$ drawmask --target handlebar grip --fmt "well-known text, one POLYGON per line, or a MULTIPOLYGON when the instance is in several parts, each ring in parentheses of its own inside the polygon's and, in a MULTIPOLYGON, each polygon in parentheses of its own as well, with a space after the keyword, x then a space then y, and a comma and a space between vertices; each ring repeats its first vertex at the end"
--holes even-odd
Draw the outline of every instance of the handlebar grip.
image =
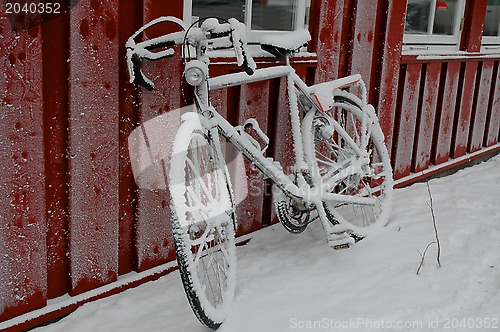
POLYGON ((135 79, 139 85, 140 85, 146 89, 146 90, 151 91, 154 89, 154 85, 152 81, 147 78, 143 73, 141 67, 141 61, 140 57, 136 54, 134 53, 131 58, 131 59, 133 66, 133 71, 135 79))
POLYGON ((141 42, 136 44, 134 40, 138 35, 142 33, 147 29, 157 24, 169 22, 177 24, 185 31, 186 29, 183 22, 178 18, 170 16, 163 17, 160 17, 148 23, 135 32, 126 42, 127 54, 127 64, 131 83, 135 81, 140 85, 149 91, 154 90, 154 83, 145 76, 141 68, 141 59, 158 60, 174 55, 174 49, 168 47, 173 46, 179 43, 184 35, 184 32, 173 33, 141 42), (164 48, 166 49, 156 52, 152 51, 159 48, 164 48))
POLYGON ((253 59, 249 53, 248 54, 246 35, 246 28, 244 24, 233 18, 229 19, 229 23, 231 27, 231 32, 230 39, 233 45, 238 63, 248 75, 253 75, 256 65, 253 59))

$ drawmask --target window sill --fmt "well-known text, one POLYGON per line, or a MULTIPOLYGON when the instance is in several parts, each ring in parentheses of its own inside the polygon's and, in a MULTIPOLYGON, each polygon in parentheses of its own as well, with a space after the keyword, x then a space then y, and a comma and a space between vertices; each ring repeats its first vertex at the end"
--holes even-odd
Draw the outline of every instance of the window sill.
POLYGON ((481 48, 481 53, 488 54, 499 54, 500 52, 500 45, 483 45, 481 48))
POLYGON ((490 51, 473 52, 457 51, 447 51, 425 50, 421 50, 419 51, 407 51, 402 53, 401 59, 401 63, 429 62, 433 62, 472 61, 492 59, 500 59, 500 50, 490 51))
MULTIPOLYGON (((207 54, 210 59, 211 65, 220 65, 235 64, 236 62, 235 54, 233 50, 217 50, 215 51, 207 51, 206 55, 207 54)), ((284 58, 278 58, 271 54, 261 49, 256 45, 250 45, 249 50, 250 55, 254 58, 254 60, 257 64, 262 63, 278 63, 284 62, 284 58)), ((317 63, 317 57, 316 53, 304 52, 297 52, 294 56, 290 61, 292 63, 317 63)))

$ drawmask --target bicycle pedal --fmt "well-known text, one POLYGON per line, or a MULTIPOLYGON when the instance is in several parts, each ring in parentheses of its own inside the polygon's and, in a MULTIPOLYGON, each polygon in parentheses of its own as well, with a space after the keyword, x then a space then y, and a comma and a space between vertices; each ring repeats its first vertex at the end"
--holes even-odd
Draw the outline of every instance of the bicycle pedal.
POLYGON ((337 250, 341 250, 348 249, 355 243, 355 239, 349 236, 341 238, 334 239, 328 240, 328 244, 332 249, 337 250))
POLYGON ((341 245, 337 245, 331 248, 335 249, 333 250, 342 250, 349 249, 350 247, 350 245, 348 244, 339 244, 341 245))

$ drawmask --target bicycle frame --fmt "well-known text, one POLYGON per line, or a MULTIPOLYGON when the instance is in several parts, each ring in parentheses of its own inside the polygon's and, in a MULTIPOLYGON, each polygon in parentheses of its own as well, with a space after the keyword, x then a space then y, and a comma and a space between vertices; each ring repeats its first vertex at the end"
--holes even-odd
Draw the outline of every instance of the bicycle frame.
MULTIPOLYGON (((358 197, 329 193, 325 185, 308 181, 305 177, 310 168, 305 159, 303 142, 300 134, 301 130, 300 117, 296 90, 308 98, 314 107, 309 112, 321 112, 310 95, 310 89, 299 77, 287 59, 287 64, 269 68, 257 69, 251 77, 244 72, 225 75, 207 79, 207 84, 201 84, 195 88, 196 103, 198 111, 206 121, 202 121, 202 125, 209 131, 217 127, 218 131, 251 161, 257 169, 267 176, 274 183, 288 196, 296 200, 317 204, 323 201, 332 201, 371 205, 376 201, 372 198, 358 197), (272 79, 286 76, 288 93, 290 104, 290 114, 293 138, 295 182, 283 171, 278 162, 265 157, 263 153, 222 116, 210 104, 208 94, 212 90, 272 79)), ((347 144, 361 156, 363 152, 335 119, 331 119, 331 123, 337 132, 345 134, 347 144)), ((360 75, 353 75, 330 83, 332 90, 338 88, 360 82, 360 75)), ((336 178, 341 179, 353 174, 348 168, 338 174, 336 178)))
POLYGON ((373 107, 367 103, 367 90, 359 74, 310 86, 304 83, 290 64, 290 57, 311 39, 309 32, 303 28, 292 32, 284 42, 279 38, 263 38, 261 45, 263 50, 286 60, 284 65, 258 69, 247 48, 246 27, 235 19, 203 18, 186 28, 179 19, 172 17, 160 17, 141 28, 127 40, 127 63, 131 82, 135 81, 147 90, 154 89, 154 84, 141 70, 141 59, 158 60, 175 54, 171 46, 182 45, 183 79, 194 88, 195 109, 183 114, 172 145, 163 133, 169 133, 178 126, 177 115, 174 121, 165 121, 163 115, 157 117, 152 125, 162 124, 161 129, 152 131, 156 138, 168 144, 150 145, 145 124, 129 135, 129 142, 134 176, 138 184, 144 182, 152 188, 170 189, 172 231, 182 283, 191 308, 202 324, 216 330, 225 319, 234 297, 236 276, 235 233, 237 229, 235 197, 219 139, 222 135, 250 160, 255 167, 278 187, 279 191, 273 198, 276 215, 287 231, 296 234, 301 233, 312 221, 319 220, 323 227, 328 245, 334 249, 345 249, 368 235, 370 231, 387 220, 387 208, 391 207, 392 171, 381 128, 378 124, 373 107), (232 125, 210 103, 210 91, 278 78, 286 80, 294 159, 292 169, 284 171, 280 163, 264 155, 269 139, 254 119, 247 119, 243 125, 232 125), (210 78, 208 50, 230 49, 235 51, 236 63, 245 71, 210 78), (175 23, 184 30, 136 43, 134 39, 147 28, 162 22, 175 23), (265 147, 248 133, 249 126, 264 141, 265 147), (375 196, 373 185, 378 186, 381 199, 375 196), (361 89, 361 98, 359 91, 345 90, 355 85, 361 89), (164 159, 170 157, 169 175, 164 159), (166 186, 156 185, 162 175, 166 186), (143 172, 144 181, 138 181, 143 172))

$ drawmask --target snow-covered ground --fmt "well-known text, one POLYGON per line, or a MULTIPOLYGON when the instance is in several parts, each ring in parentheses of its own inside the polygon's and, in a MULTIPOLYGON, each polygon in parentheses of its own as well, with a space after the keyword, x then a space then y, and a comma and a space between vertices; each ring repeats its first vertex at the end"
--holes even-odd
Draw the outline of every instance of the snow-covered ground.
MULTIPOLYGON (((248 245, 238 248, 238 282, 235 304, 227 320, 218 331, 225 332, 295 331, 300 330, 329 331, 454 331, 500 330, 500 155, 490 160, 447 177, 431 180, 430 185, 441 246, 441 269, 436 264, 436 246, 432 245, 429 249, 419 275, 415 274, 421 259, 420 253, 435 239, 426 184, 422 183, 395 191, 395 204, 389 226, 347 250, 336 252, 327 247, 320 224, 313 224, 301 235, 288 234, 279 224, 257 233, 248 245)), ((59 322, 35 330, 41 332, 62 331, 208 331, 200 325, 191 311, 183 292, 178 272, 174 272, 160 279, 111 297, 85 305, 59 322)))

